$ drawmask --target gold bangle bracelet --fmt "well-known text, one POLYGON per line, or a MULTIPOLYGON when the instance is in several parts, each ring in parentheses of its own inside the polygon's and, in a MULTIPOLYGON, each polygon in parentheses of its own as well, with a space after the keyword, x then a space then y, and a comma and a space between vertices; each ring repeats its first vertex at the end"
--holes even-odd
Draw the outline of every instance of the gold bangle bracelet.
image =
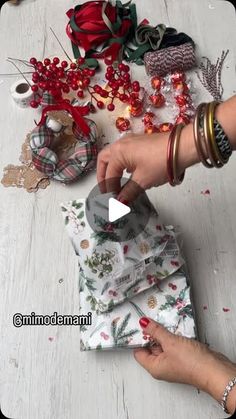
POLYGON ((200 120, 201 114, 206 105, 205 103, 201 103, 198 107, 195 115, 193 127, 194 129, 194 139, 195 145, 198 155, 199 158, 204 166, 208 168, 213 168, 214 166, 209 162, 205 156, 205 154, 203 148, 202 143, 204 140, 203 135, 204 137, 204 132, 200 132, 203 131, 203 127, 200 127, 200 120))
POLYGON ((221 167, 228 162, 228 159, 224 159, 219 152, 218 149, 216 142, 214 130, 214 115, 216 107, 218 106, 219 102, 214 101, 209 104, 208 123, 209 136, 214 154, 216 157, 216 159, 220 165, 217 167, 221 167))
POLYGON ((180 138, 183 127, 184 129, 184 124, 178 124, 176 129, 175 134, 173 148, 173 174, 174 184, 177 185, 181 184, 183 180, 185 175, 185 170, 179 177, 177 173, 178 171, 177 165, 178 153, 180 138))
POLYGON ((222 164, 217 160, 217 156, 216 156, 212 147, 212 143, 210 134, 209 129, 209 108, 210 104, 209 102, 206 106, 204 116, 204 137, 205 143, 209 157, 209 158, 211 162, 214 167, 218 168, 222 167, 222 164))

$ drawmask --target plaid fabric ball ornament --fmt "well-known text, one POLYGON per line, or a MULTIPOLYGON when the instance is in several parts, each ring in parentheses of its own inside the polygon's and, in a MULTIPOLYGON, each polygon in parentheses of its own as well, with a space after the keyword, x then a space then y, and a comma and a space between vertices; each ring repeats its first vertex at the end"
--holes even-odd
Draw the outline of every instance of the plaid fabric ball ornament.
MULTIPOLYGON (((37 170, 46 174, 47 176, 64 183, 69 183, 78 179, 85 174, 95 166, 98 151, 97 146, 98 131, 95 122, 87 118, 82 118, 82 129, 80 124, 81 118, 73 123, 73 131, 76 141, 74 152, 66 159, 60 160, 53 148, 54 139, 58 139, 58 134, 48 127, 44 118, 46 114, 44 111, 44 114, 39 125, 31 132, 30 145, 32 153, 32 161, 37 170)), ((76 116, 76 109, 67 104, 66 106, 68 111, 76 116)), ((51 109, 46 109, 47 111, 51 109)))

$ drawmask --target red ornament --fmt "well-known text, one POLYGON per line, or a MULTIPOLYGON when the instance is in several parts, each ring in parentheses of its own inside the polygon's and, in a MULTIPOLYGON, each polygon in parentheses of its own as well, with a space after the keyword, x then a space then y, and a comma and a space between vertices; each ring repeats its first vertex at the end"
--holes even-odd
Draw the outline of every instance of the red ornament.
POLYGON ((156 95, 156 94, 151 95, 149 98, 152 104, 155 108, 159 108, 163 106, 165 104, 165 100, 164 96, 160 93, 156 95))
POLYGON ((173 127, 173 124, 171 123, 164 123, 160 125, 159 126, 159 131, 162 133, 171 131, 173 127))
POLYGON ((130 128, 130 121, 126 118, 122 117, 118 117, 116 121, 116 126, 119 131, 124 132, 129 130, 130 128))
POLYGON ((179 92, 181 94, 187 94, 189 93, 189 89, 186 83, 182 82, 176 82, 178 83, 173 83, 173 88, 179 92))
POLYGON ((165 81, 161 78, 157 76, 156 76, 152 78, 151 81, 151 85, 153 89, 159 91, 164 82, 165 81))
POLYGON ((177 118, 175 122, 177 124, 182 124, 186 125, 190 123, 190 119, 187 115, 181 114, 177 117, 177 118))
POLYGON ((184 73, 178 72, 176 72, 171 75, 171 79, 172 83, 176 83, 183 82, 186 80, 186 77, 184 73))
POLYGON ((178 105, 178 106, 182 107, 186 105, 189 101, 189 96, 181 94, 182 95, 177 95, 175 98, 176 102, 178 105))
POLYGON ((144 116, 142 120, 144 123, 144 125, 147 125, 151 124, 155 116, 156 115, 152 112, 146 112, 144 115, 144 116))
POLYGON ((143 113, 143 101, 138 98, 133 98, 132 100, 131 98, 129 110, 131 115, 134 117, 138 117, 139 116, 143 113))
POLYGON ((138 117, 142 115, 143 111, 143 107, 142 105, 138 108, 133 108, 131 105, 129 109, 131 115, 134 117, 138 117))
POLYGON ((160 132, 158 127, 156 125, 150 124, 148 125, 146 125, 145 128, 144 132, 147 134, 151 134, 160 132))

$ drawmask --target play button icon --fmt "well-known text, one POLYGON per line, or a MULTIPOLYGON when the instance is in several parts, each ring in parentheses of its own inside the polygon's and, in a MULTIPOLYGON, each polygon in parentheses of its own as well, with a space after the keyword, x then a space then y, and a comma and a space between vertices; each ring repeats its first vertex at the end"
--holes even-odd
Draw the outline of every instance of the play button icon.
POLYGON ((109 198, 109 207, 108 216, 109 222, 114 222, 118 220, 131 212, 131 211, 130 207, 113 198, 109 198))
POLYGON ((93 237, 96 237, 100 243, 109 242, 122 242, 134 239, 144 230, 150 218, 150 215, 155 211, 144 190, 137 184, 133 181, 123 177, 124 178, 112 178, 96 185, 90 192, 86 200, 86 218, 93 232, 93 237), (117 199, 118 195, 122 194, 122 189, 126 186, 128 181, 130 191, 129 195, 133 197, 127 205, 117 199))

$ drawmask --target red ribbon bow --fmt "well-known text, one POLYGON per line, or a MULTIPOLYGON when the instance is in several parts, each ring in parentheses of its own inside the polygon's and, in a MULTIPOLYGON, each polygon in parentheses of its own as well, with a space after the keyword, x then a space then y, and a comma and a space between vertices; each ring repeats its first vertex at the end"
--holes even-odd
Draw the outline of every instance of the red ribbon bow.
POLYGON ((54 105, 49 105, 44 108, 42 112, 41 121, 36 125, 40 126, 45 124, 46 123, 47 113, 50 111, 59 111, 63 110, 68 112, 72 117, 76 124, 80 128, 83 133, 87 135, 90 133, 90 129, 86 122, 82 116, 89 114, 89 110, 88 106, 84 106, 82 107, 78 106, 74 106, 64 100, 64 101, 54 105))

